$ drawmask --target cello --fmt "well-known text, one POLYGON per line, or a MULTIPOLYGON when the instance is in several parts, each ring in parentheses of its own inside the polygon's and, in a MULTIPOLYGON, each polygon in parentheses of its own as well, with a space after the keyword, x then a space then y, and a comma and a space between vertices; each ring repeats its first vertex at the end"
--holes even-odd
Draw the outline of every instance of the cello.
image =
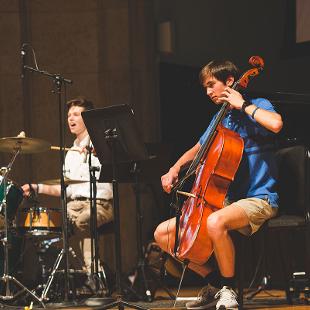
MULTIPOLYGON (((229 108, 229 102, 224 102, 213 123, 206 141, 201 146, 191 165, 183 178, 174 185, 171 191, 175 193, 176 205, 180 203, 179 196, 182 195, 187 197, 181 209, 177 205, 175 242, 169 243, 168 247, 170 254, 180 261, 187 262, 192 262, 198 265, 204 265, 213 253, 213 246, 211 240, 208 236, 207 225, 207 219, 210 214, 223 207, 225 198, 230 184, 233 180, 242 158, 243 150, 243 140, 238 133, 226 128, 221 124, 229 108), (186 179, 195 174, 195 179, 190 193, 182 191, 182 187, 186 179)), ((246 88, 250 79, 256 76, 263 70, 264 62, 262 58, 258 56, 253 56, 249 59, 249 63, 254 67, 244 73, 239 80, 235 81, 232 88, 238 90, 242 88, 246 88)))

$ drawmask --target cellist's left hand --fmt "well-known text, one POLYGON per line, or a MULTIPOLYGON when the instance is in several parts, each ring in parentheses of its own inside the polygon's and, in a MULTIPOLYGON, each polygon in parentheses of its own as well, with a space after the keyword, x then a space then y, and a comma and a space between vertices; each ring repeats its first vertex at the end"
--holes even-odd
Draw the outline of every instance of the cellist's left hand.
MULTIPOLYGON (((281 129, 283 125, 283 121, 282 120, 281 115, 275 112, 266 110, 260 107, 259 108, 259 113, 256 113, 255 117, 255 121, 267 129, 277 134, 281 129)), ((239 92, 229 87, 226 87, 219 97, 218 96, 219 101, 225 102, 225 101, 229 103, 231 108, 241 110, 243 104, 245 100, 239 92)), ((253 104, 249 106, 253 108, 247 108, 245 112, 250 116, 253 112, 255 108, 258 108, 253 104)))
POLYGON ((221 95, 218 99, 223 102, 225 102, 225 101, 229 103, 231 107, 239 110, 241 109, 244 102, 245 101, 242 96, 239 92, 229 87, 226 87, 224 91, 223 91, 221 95))

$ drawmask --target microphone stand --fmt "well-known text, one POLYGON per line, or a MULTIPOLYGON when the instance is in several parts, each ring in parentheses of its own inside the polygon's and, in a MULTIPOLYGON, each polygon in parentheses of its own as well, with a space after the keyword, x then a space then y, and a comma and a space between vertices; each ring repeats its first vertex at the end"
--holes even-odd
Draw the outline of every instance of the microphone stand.
POLYGON ((60 134, 59 139, 60 151, 59 149, 60 159, 60 163, 61 197, 61 205, 63 213, 63 222, 62 226, 63 234, 63 253, 65 258, 64 275, 64 299, 66 303, 69 299, 69 278, 68 274, 69 266, 69 261, 68 252, 69 254, 67 223, 67 205, 66 188, 64 180, 64 173, 65 153, 64 138, 65 124, 64 117, 65 113, 65 109, 62 103, 62 88, 63 84, 72 84, 72 80, 67 79, 63 77, 59 74, 52 74, 46 71, 31 67, 27 65, 23 65, 23 69, 46 76, 52 79, 55 85, 56 89, 57 100, 59 109, 59 129, 60 134))

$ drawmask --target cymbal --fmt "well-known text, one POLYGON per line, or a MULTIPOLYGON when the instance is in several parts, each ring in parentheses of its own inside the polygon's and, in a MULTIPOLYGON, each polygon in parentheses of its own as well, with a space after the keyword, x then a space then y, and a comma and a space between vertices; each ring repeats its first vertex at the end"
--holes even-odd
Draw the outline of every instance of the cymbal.
POLYGON ((0 152, 4 152, 13 153, 18 149, 20 149, 20 153, 24 154, 28 154, 44 152, 49 150, 51 146, 51 144, 41 139, 30 138, 21 136, 17 136, 15 137, 9 137, 1 138, 0 141, 0 152))
MULTIPOLYGON (((78 184, 89 182, 90 181, 82 180, 77 180, 66 178, 64 178, 64 181, 65 185, 78 184)), ((46 180, 41 182, 40 183, 48 185, 59 185, 61 183, 60 180, 61 179, 48 179, 50 180, 46 180)))

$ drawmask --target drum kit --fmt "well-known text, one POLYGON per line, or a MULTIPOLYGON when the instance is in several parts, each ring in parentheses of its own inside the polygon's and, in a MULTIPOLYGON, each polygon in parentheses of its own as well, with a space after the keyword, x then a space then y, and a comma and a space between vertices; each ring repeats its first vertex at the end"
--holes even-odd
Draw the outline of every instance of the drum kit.
MULTIPOLYGON (((8 178, 16 157, 20 154, 31 154, 43 152, 50 150, 56 150, 60 147, 54 147, 44 140, 25 137, 23 132, 15 137, 0 138, 0 152, 12 153, 13 155, 11 160, 7 167, 1 168, 0 173, 0 237, 3 248, 4 257, 3 260, 3 274, 0 278, 0 295, 0 300, 7 301, 16 301, 17 296, 26 293, 45 308, 44 302, 48 300, 48 291, 54 278, 57 266, 52 269, 46 283, 40 284, 42 292, 39 297, 36 289, 32 290, 29 289, 13 276, 9 274, 10 261, 9 263, 10 234, 17 234, 25 238, 30 237, 38 240, 36 243, 40 248, 48 246, 56 241, 61 241, 63 213, 61 209, 41 207, 35 195, 30 195, 30 197, 25 199, 27 207, 20 207, 24 198, 23 190, 14 182, 8 178), (13 291, 10 282, 15 284, 13 291)), ((60 184, 60 179, 53 179, 40 182, 51 185, 60 184)), ((65 185, 76 184, 86 181, 64 179, 65 185)))

